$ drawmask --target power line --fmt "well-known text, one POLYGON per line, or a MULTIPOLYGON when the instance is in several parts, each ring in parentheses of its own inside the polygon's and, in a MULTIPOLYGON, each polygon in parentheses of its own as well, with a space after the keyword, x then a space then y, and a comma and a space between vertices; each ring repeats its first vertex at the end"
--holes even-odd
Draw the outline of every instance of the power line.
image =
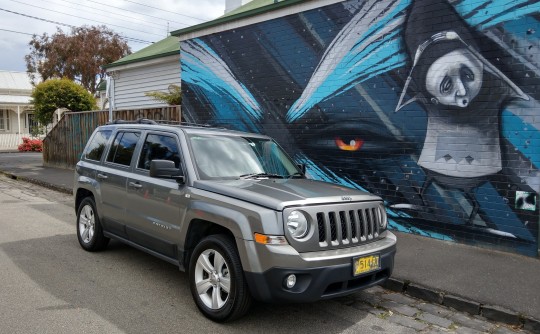
MULTIPOLYGON (((72 28, 77 28, 77 26, 72 25, 60 22, 50 20, 37 17, 13 11, 1 8, 0 9, 2 11, 3 11, 18 15, 42 21, 72 28)), ((140 43, 153 44, 153 42, 143 40, 129 37, 125 36, 120 36, 123 38, 131 41, 140 43)))
POLYGON ((166 10, 156 7, 151 6, 146 4, 144 4, 129 0, 124 0, 124 1, 147 7, 159 10, 164 12, 173 13, 173 14, 182 16, 198 20, 202 22, 207 21, 207 20, 191 16, 174 12, 172 11, 166 10))
POLYGON ((16 31, 5 29, 0 28, 0 31, 4 31, 8 32, 21 34, 33 36, 33 34, 29 33, 22 32, 16 31))
POLYGON ((123 8, 112 6, 109 4, 93 0, 89 0, 87 1, 93 2, 97 4, 103 5, 110 8, 121 9, 119 10, 130 12, 141 15, 144 15, 152 18, 170 22, 185 26, 189 26, 189 24, 179 22, 165 19, 161 17, 158 17, 147 14, 140 13, 135 11, 123 8))
POLYGON ((108 23, 101 21, 90 19, 70 14, 61 12, 30 4, 22 2, 15 0, 10 0, 10 1, 37 8, 69 16, 76 18, 96 22, 98 23, 116 27, 142 33, 163 37, 162 35, 157 34, 140 30, 130 28, 117 25, 108 23))
POLYGON ((72 28, 76 28, 76 26, 71 25, 59 22, 46 19, 40 18, 26 14, 16 12, 1 8, 0 9, 0 10, 14 14, 23 16, 39 20, 46 22, 55 24, 72 28))
MULTIPOLYGON (((77 6, 82 7, 93 9, 98 11, 98 12, 101 16, 105 16, 102 9, 78 3, 73 3, 69 1, 65 0, 58 0, 60 1, 77 6)), ((108 12, 108 14, 125 17, 128 18, 135 20, 139 20, 139 18, 135 17, 112 12, 108 12)), ((166 25, 161 24, 148 21, 145 21, 146 24, 150 24, 158 27, 165 28, 166 28, 166 25)), ((67 5, 60 5, 67 8, 76 9, 75 7, 65 6, 67 5)), ((127 22, 133 23, 133 21, 118 19, 127 22)))
MULTIPOLYGON (((107 14, 118 16, 126 17, 132 20, 126 20, 109 16, 104 15, 103 10, 103 9, 98 8, 78 3, 77 4, 70 2, 66 0, 59 0, 76 6, 79 7, 83 7, 95 10, 96 12, 92 12, 102 16, 110 18, 114 20, 118 20, 126 22, 133 23, 133 19, 139 21, 140 19, 136 17, 127 15, 119 14, 120 13, 107 12, 107 14)), ((152 25, 156 27, 163 28, 163 29, 167 28, 167 26, 163 24, 156 23, 147 21, 145 21, 145 24, 152 25)), ((66 5, 58 4, 58 5, 67 8, 74 9, 78 9, 80 8, 73 7, 66 5)))

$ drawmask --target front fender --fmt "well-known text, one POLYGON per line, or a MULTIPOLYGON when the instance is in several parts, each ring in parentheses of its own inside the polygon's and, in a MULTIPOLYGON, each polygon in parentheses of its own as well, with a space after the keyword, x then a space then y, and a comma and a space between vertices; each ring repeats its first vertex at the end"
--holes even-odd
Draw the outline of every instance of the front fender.
POLYGON ((235 238, 246 240, 253 240, 255 232, 267 234, 283 234, 281 219, 281 214, 278 214, 276 211, 259 207, 250 208, 245 205, 241 206, 237 206, 225 203, 212 203, 200 200, 196 200, 191 202, 186 214, 184 221, 190 224, 185 224, 183 241, 185 239, 189 226, 194 220, 204 220, 221 226, 231 231, 235 238))

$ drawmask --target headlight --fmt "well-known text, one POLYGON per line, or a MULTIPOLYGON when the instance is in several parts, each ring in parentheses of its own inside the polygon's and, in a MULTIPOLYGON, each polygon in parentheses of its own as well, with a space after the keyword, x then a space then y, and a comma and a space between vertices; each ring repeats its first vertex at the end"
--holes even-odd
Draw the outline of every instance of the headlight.
POLYGON ((380 228, 383 230, 387 228, 388 219, 387 218, 386 210, 384 206, 384 204, 380 204, 378 209, 379 211, 380 220, 379 221, 380 228))
POLYGON ((309 225, 306 216, 302 212, 298 211, 292 211, 287 218, 286 224, 290 234, 293 238, 298 239, 305 237, 308 233, 309 229, 309 225))

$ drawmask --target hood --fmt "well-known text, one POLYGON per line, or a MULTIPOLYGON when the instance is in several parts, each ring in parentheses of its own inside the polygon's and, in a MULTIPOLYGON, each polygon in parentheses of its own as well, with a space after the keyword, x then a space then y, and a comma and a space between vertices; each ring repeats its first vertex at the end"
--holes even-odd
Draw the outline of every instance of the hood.
POLYGON ((364 201, 381 201, 381 198, 370 193, 325 182, 306 179, 253 179, 249 180, 232 180, 214 181, 198 180, 194 182, 194 187, 200 189, 256 204, 261 206, 280 211, 289 206, 325 204, 364 201))

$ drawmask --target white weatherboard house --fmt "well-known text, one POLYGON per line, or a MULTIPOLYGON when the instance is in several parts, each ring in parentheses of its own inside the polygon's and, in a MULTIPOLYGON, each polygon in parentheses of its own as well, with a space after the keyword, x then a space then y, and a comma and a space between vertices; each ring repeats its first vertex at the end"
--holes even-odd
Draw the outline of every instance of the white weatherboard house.
POLYGON ((180 86, 180 53, 179 42, 177 38, 170 36, 139 51, 125 57, 113 63, 104 66, 109 76, 109 102, 113 109, 120 110, 125 109, 162 107, 167 105, 167 104, 148 97, 144 93, 155 91, 167 92, 170 84, 180 86))
POLYGON ((33 109, 31 102, 31 95, 33 87, 26 72, 0 71, 0 150, 5 149, 15 149, 22 141, 21 137, 29 136, 32 130, 37 124, 34 118, 33 109))

